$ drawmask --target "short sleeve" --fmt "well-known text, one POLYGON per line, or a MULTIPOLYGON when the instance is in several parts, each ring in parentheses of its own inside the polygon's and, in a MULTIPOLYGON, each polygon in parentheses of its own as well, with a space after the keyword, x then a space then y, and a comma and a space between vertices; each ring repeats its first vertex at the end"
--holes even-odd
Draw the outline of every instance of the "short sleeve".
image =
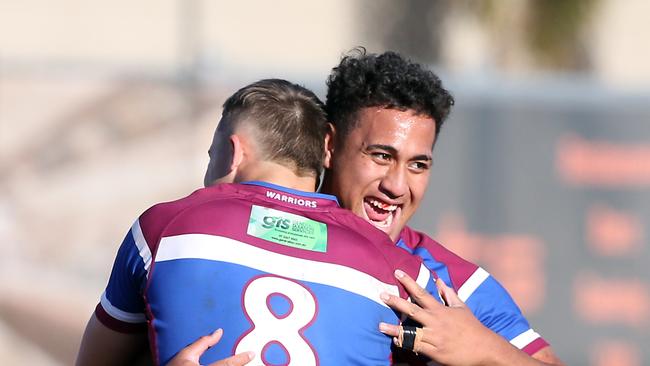
POLYGON ((146 329, 145 305, 142 294, 146 284, 148 271, 151 260, 151 253, 140 228, 139 221, 136 221, 125 237, 116 256, 108 284, 95 311, 97 318, 106 326, 116 331, 127 333, 142 331, 146 329))

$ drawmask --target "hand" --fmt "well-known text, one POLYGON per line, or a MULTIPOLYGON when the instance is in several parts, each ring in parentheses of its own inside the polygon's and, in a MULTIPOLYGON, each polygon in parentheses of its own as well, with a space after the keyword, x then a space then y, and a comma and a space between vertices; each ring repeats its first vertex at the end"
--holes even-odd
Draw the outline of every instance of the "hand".
MULTIPOLYGON (((452 289, 446 286, 442 280, 438 279, 436 285, 442 299, 448 306, 440 303, 424 289, 419 286, 413 279, 398 269, 394 275, 403 285, 415 303, 412 303, 401 298, 384 293, 382 297, 385 303, 395 310, 402 312, 423 326, 415 340, 413 350, 426 356, 439 363, 447 365, 468 365, 489 364, 493 360, 489 357, 505 347, 511 347, 508 342, 482 325, 452 289)), ((398 336, 403 327, 390 324, 380 323, 380 331, 392 337, 397 346, 401 346, 398 336)))
MULTIPOLYGON (((200 366, 199 360, 204 352, 219 341, 223 334, 223 329, 219 329, 210 335, 204 336, 182 350, 166 365, 171 366, 200 366)), ((210 364, 209 366, 240 366, 248 364, 254 357, 254 352, 244 352, 210 364)))

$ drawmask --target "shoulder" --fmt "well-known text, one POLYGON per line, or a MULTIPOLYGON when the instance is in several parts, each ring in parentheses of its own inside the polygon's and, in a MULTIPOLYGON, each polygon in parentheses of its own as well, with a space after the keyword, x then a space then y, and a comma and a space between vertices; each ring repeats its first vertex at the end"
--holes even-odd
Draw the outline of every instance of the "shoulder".
POLYGON ((457 291, 474 276, 482 276, 485 271, 475 264, 465 259, 454 253, 435 240, 423 233, 415 230, 407 226, 403 230, 400 237, 404 244, 415 255, 420 257, 428 268, 438 273, 447 272, 449 277, 450 285, 457 291))
POLYGON ((423 233, 406 227, 402 233, 401 238, 412 251, 414 255, 420 256, 427 267, 435 272, 458 293, 459 297, 464 301, 470 301, 484 307, 487 303, 498 303, 512 307, 514 312, 519 312, 511 297, 502 285, 484 269, 476 264, 461 257, 445 247, 440 243, 423 233))
POLYGON ((404 245, 416 255, 421 257, 426 266, 438 274, 446 283, 451 284, 461 300, 467 304, 477 318, 486 326, 510 341, 514 345, 530 354, 548 343, 533 330, 508 292, 498 281, 485 270, 477 265, 455 254, 436 241, 425 234, 406 227, 401 235, 404 245))
POLYGON ((186 197, 171 201, 156 204, 147 209, 138 219, 133 227, 138 227, 150 247, 155 246, 162 236, 169 235, 168 230, 173 227, 174 233, 195 230, 201 227, 208 218, 213 218, 213 215, 207 215, 208 211, 213 214, 235 217, 232 206, 241 206, 241 201, 236 199, 236 192, 228 185, 220 185, 218 186, 198 189, 186 197))

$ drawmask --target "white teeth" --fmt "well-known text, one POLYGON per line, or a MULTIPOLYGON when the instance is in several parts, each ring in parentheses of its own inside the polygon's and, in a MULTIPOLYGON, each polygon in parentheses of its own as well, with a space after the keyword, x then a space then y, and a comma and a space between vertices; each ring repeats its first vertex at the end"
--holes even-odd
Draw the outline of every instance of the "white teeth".
POLYGON ((374 206, 379 208, 383 210, 391 212, 396 210, 398 206, 396 205, 392 205, 378 201, 379 200, 368 199, 368 202, 374 206))

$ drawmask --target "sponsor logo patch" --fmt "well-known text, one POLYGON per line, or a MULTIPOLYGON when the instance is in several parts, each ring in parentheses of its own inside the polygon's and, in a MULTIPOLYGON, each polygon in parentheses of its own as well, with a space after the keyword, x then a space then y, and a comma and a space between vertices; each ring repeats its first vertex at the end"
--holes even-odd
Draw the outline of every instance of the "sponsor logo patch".
POLYGON ((327 252, 327 225, 323 223, 298 215, 260 206, 254 205, 252 207, 246 234, 262 239, 286 246, 307 250, 321 252, 327 252))

